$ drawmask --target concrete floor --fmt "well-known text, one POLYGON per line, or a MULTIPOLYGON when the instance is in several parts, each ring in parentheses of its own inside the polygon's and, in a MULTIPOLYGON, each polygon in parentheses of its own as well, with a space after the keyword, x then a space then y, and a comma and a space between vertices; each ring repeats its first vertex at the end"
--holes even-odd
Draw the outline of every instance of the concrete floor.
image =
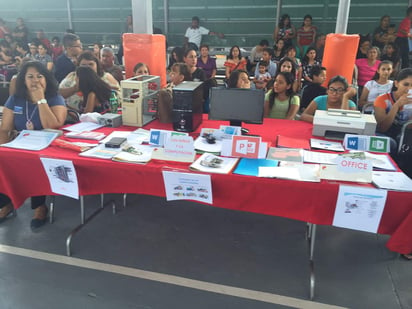
MULTIPOLYGON (((141 309, 174 308, 248 308, 380 308, 385 309, 412 308, 412 263, 399 258, 397 254, 386 250, 387 236, 377 235, 326 226, 318 226, 315 255, 316 288, 314 301, 309 301, 309 278, 308 245, 305 238, 306 223, 302 222, 250 213, 226 210, 190 202, 167 202, 162 198, 134 195, 128 196, 128 206, 122 209, 120 195, 106 195, 106 200, 114 198, 119 211, 114 216, 108 206, 72 239, 72 258, 65 257, 65 240, 72 229, 80 222, 78 201, 63 197, 57 197, 55 222, 33 233, 28 226, 33 212, 27 204, 18 209, 18 215, 4 222, 0 227, 0 309, 73 308, 137 308, 141 309)), ((86 204, 89 214, 98 207, 99 197, 86 197, 86 204)))

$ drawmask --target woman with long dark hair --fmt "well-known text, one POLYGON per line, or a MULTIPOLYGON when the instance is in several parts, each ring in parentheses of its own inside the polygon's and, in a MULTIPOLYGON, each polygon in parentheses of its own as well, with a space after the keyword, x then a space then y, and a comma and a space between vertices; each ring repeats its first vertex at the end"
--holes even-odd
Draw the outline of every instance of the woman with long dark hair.
POLYGON ((272 89, 267 92, 265 96, 264 111, 264 115, 269 118, 284 119, 293 120, 298 112, 300 104, 300 99, 295 93, 293 89, 293 85, 294 79, 293 75, 289 72, 279 72, 275 78, 274 84, 272 89))
POLYGON ((95 71, 89 67, 81 66, 76 69, 77 82, 79 89, 82 93, 84 98, 82 108, 82 112, 86 113, 93 112, 104 113, 110 111, 110 102, 111 90, 110 86, 106 83, 99 77, 95 71))

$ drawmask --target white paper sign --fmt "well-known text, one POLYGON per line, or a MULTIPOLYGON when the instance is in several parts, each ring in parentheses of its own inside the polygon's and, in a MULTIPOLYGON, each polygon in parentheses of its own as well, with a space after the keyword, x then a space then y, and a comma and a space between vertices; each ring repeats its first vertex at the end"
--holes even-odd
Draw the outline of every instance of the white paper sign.
POLYGON ((72 161, 66 160, 55 159, 47 158, 40 158, 46 173, 47 174, 52 192, 62 195, 77 199, 79 198, 79 193, 77 176, 72 161))
POLYGON ((166 138, 164 146, 164 153, 168 155, 177 156, 194 156, 194 145, 193 138, 190 136, 185 136, 173 135, 167 138, 166 138))
POLYGON ((166 194, 167 201, 174 200, 194 200, 206 203, 213 204, 212 190, 211 181, 211 176, 209 175, 189 173, 184 173, 169 171, 163 171, 163 176, 166 194))
POLYGON ((349 186, 340 186, 333 222, 334 226, 369 232, 377 233, 378 228, 386 202, 387 191, 378 189, 349 186))

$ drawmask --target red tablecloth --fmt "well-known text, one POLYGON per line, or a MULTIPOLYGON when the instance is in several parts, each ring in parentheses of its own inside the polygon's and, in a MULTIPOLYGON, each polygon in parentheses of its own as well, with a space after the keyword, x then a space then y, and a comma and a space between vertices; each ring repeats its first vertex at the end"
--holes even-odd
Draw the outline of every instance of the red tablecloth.
MULTIPOLYGON (((52 195, 48 179, 39 158, 47 157, 71 160, 75 166, 81 195, 87 195, 105 193, 124 193, 145 194, 157 196, 165 196, 162 174, 162 168, 170 167, 188 171, 189 164, 172 162, 153 161, 143 165, 114 162, 106 160, 81 157, 76 152, 53 146, 39 152, 0 148, 0 192, 8 194, 17 209, 29 196, 44 195, 52 195)), ((262 178, 229 174, 212 174, 213 206, 278 216, 319 224, 332 225, 339 185, 343 182, 322 181, 318 183, 262 178)), ((412 233, 408 228, 412 228, 412 193, 388 191, 386 206, 378 229, 379 233, 392 235, 387 245, 390 250, 402 253, 412 253, 412 233)), ((304 122, 296 121, 265 119, 264 125, 244 125, 250 129, 250 134, 258 134, 273 147, 277 135, 310 139, 313 125, 304 122)), ((144 127, 148 129, 152 127, 172 130, 172 125, 153 122, 144 127)), ((203 127, 217 128, 222 122, 203 120, 203 127)), ((115 130, 134 130, 134 127, 122 127, 115 130)), ((104 128, 100 130, 109 133, 112 128, 104 128)), ((351 185, 361 185, 353 183, 344 183, 351 185)), ((199 134, 200 128, 194 134, 199 134)))

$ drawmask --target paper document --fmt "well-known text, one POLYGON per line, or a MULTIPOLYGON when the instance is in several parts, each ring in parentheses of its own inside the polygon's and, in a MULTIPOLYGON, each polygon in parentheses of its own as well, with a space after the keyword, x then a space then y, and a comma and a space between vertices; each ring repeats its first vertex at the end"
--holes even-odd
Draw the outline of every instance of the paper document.
POLYGON ((81 132, 92 131, 99 128, 103 127, 103 125, 92 122, 79 122, 79 123, 63 128, 65 130, 72 132, 81 132))
POLYGON ((349 186, 340 186, 336 206, 333 222, 334 226, 375 233, 377 232, 384 208, 386 203, 387 191, 378 189, 349 186))
POLYGON ((0 146, 21 149, 38 151, 48 147, 54 139, 58 137, 58 133, 39 130, 23 130, 13 141, 0 145, 0 146))
POLYGON ((372 173, 372 180, 375 185, 380 188, 389 190, 402 191, 412 192, 412 180, 406 175, 402 172, 376 172, 378 171, 372 173))
POLYGON ((195 200, 206 203, 212 204, 213 202, 211 180, 211 175, 190 173, 183 173, 171 171, 163 171, 163 176, 167 200, 195 200))
POLYGON ((79 194, 78 183, 76 172, 72 161, 48 158, 40 158, 50 183, 51 191, 55 193, 77 199, 79 198, 79 194))
POLYGON ((339 152, 343 152, 344 150, 342 143, 338 142, 334 142, 323 140, 312 138, 310 140, 311 148, 327 150, 339 152))
POLYGON ((296 164, 293 166, 265 167, 259 167, 259 177, 265 177, 285 179, 302 181, 315 182, 320 182, 319 173, 319 164, 296 164))

